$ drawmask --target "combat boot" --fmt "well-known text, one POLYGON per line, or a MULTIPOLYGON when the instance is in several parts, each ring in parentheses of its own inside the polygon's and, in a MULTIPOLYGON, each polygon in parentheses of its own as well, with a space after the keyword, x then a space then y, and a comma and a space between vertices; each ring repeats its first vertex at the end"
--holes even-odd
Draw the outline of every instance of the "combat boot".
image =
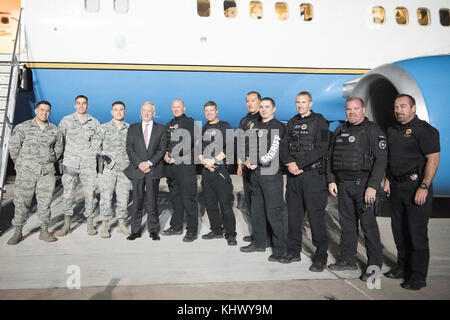
POLYGON ((70 224, 71 216, 67 215, 64 215, 64 224, 62 228, 55 233, 56 236, 61 237, 67 235, 70 231, 70 224))
POLYGON ((110 238, 111 234, 110 236, 109 229, 109 221, 104 220, 102 223, 102 227, 101 236, 103 238, 110 238))
POLYGON ((94 226, 93 221, 93 217, 88 217, 87 220, 87 231, 88 235, 96 235, 98 233, 94 226))
POLYGON ((10 245, 15 245, 19 243, 22 239, 23 235, 22 234, 22 230, 23 226, 16 226, 15 229, 15 231, 12 237, 8 240, 7 244, 10 245))
POLYGON ((119 219, 119 225, 118 232, 122 233, 126 235, 130 235, 131 233, 131 231, 127 228, 125 224, 125 220, 123 219, 119 219))
POLYGON ((40 232, 39 239, 48 242, 52 242, 57 241, 57 238, 55 236, 48 232, 48 225, 42 224, 41 227, 40 232))

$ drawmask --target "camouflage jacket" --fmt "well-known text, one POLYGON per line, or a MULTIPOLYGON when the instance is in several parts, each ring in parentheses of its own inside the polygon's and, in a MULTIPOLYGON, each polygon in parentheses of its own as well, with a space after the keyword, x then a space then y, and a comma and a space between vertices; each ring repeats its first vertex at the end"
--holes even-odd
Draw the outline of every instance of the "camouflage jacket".
POLYGON ((13 131, 9 141, 9 150, 12 160, 14 161, 16 170, 26 169, 37 174, 54 174, 55 170, 54 165, 63 152, 63 140, 61 132, 54 124, 48 123, 43 129, 37 124, 35 118, 24 122, 16 126, 13 131))
POLYGON ((116 126, 112 120, 108 122, 103 124, 102 124, 97 136, 100 142, 100 150, 99 154, 109 156, 112 160, 108 165, 105 161, 105 167, 112 169, 116 171, 122 171, 129 166, 129 160, 126 148, 126 143, 129 124, 125 122, 123 124, 120 128, 116 126))
POLYGON ((97 138, 97 134, 100 128, 100 124, 98 120, 89 115, 84 120, 79 120, 75 112, 63 118, 60 123, 59 127, 63 135, 65 144, 63 164, 66 166, 77 169, 82 167, 85 168, 96 168, 96 156, 99 152, 100 141, 97 138))

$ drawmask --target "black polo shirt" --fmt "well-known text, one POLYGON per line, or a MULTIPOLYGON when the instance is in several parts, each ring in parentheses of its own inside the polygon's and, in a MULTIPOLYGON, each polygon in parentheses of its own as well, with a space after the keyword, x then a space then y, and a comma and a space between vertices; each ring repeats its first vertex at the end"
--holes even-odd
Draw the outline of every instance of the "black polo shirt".
POLYGON ((433 153, 440 152, 439 131, 425 121, 421 120, 416 116, 408 123, 403 125, 398 123, 388 129, 387 134, 389 157, 389 174, 397 177, 416 172, 420 175, 423 175, 426 162, 426 156, 433 153))

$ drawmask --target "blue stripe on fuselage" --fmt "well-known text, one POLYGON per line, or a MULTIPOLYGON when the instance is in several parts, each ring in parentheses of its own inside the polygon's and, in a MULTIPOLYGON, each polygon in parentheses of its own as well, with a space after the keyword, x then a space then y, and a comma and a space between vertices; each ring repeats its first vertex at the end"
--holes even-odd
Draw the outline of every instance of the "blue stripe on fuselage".
POLYGON ((140 106, 145 101, 151 101, 155 104, 157 113, 155 120, 164 124, 172 118, 171 103, 174 99, 180 98, 185 102, 187 115, 204 122, 203 106, 206 101, 213 100, 218 104, 220 120, 229 121, 232 127, 237 127, 240 119, 246 114, 245 97, 247 92, 255 90, 263 96, 271 96, 276 102, 276 117, 280 120, 288 120, 297 113, 295 106, 295 97, 298 92, 305 90, 311 93, 314 101, 313 110, 321 113, 329 120, 345 120, 344 104, 345 100, 342 96, 342 84, 360 75, 300 74, 254 73, 226 72, 147 71, 133 70, 92 70, 70 69, 33 69, 34 93, 37 100, 49 100, 52 104, 51 122, 58 124, 62 117, 74 111, 74 97, 81 93, 89 97, 89 113, 103 123, 111 119, 110 109, 112 101, 123 100, 127 107, 126 121, 132 123, 140 121, 140 106))

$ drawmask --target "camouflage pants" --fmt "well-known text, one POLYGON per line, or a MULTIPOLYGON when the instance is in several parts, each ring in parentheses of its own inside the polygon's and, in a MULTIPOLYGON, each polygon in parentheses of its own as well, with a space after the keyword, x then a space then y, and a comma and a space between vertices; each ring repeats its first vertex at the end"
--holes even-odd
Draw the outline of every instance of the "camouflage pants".
POLYGON ((95 190, 97 186, 97 174, 96 169, 88 168, 82 168, 76 169, 65 166, 63 176, 62 174, 63 196, 63 211, 65 215, 72 216, 75 205, 75 194, 78 181, 78 177, 80 180, 83 188, 85 199, 85 209, 84 213, 85 217, 94 217, 94 202, 95 190))
POLYGON ((25 223, 28 217, 33 196, 35 193, 37 201, 37 214, 40 224, 48 225, 50 218, 50 206, 55 186, 56 177, 52 173, 45 175, 39 175, 26 170, 19 170, 17 174, 14 187, 14 200, 15 210, 14 217, 12 221, 12 226, 23 226, 25 223))
POLYGON ((102 174, 99 174, 98 181, 100 192, 100 212, 104 220, 109 221, 112 216, 112 203, 113 193, 116 192, 116 217, 120 219, 125 219, 127 215, 127 211, 129 196, 129 192, 132 188, 130 180, 125 175, 123 172, 115 171, 105 168, 102 174))

